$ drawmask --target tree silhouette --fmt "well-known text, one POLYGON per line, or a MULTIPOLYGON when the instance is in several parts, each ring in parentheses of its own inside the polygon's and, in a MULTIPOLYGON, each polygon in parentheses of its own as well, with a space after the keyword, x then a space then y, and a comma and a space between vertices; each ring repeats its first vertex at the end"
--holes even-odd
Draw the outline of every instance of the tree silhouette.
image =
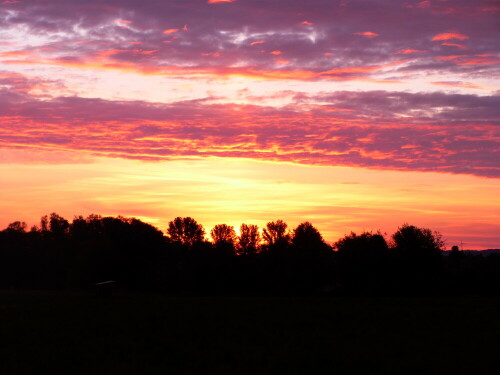
POLYGON ((215 249, 227 254, 232 254, 235 252, 236 234, 233 226, 229 226, 225 224, 217 224, 211 231, 211 235, 215 249))
POLYGON ((19 221, 12 222, 4 230, 0 230, 0 288, 57 289, 89 289, 97 282, 105 280, 117 280, 121 288, 137 290, 200 293, 275 293, 311 294, 324 293, 402 293, 406 294, 443 292, 458 293, 498 293, 500 286, 500 256, 463 253, 455 245, 444 259, 441 250, 444 244, 440 234, 429 229, 403 224, 392 236, 391 248, 379 232, 350 233, 334 243, 335 252, 326 244, 317 228, 307 221, 300 224, 290 233, 287 224, 281 220, 267 223, 264 232, 264 245, 259 244, 261 238, 257 225, 241 224, 239 238, 231 225, 220 224, 211 229, 212 243, 205 240, 203 227, 190 217, 177 217, 168 224, 168 237, 155 227, 134 218, 90 216, 76 216, 71 223, 56 213, 42 217, 39 226, 28 232, 26 223, 19 221), (256 256, 234 256, 236 245, 239 254, 256 256))
POLYGON ((40 227, 42 232, 47 232, 49 230, 48 217, 49 216, 45 215, 41 217, 40 222, 40 227))
POLYGON ((185 246, 192 247, 195 243, 204 241, 205 229, 192 218, 190 217, 178 217, 169 222, 167 232, 169 236, 172 241, 180 243, 185 246))
POLYGON ((7 231, 22 232, 22 233, 26 232, 27 226, 26 222, 16 221, 14 222, 9 224, 7 228, 6 229, 7 231))
POLYGON ((337 250, 337 256, 340 276, 343 284, 346 288, 358 291, 372 291, 381 288, 383 284, 388 281, 388 246, 386 240, 380 232, 373 233, 369 232, 364 232, 359 235, 353 232, 338 240, 334 245, 337 250))
POLYGON ((396 253, 398 262, 396 268, 399 273, 396 277, 400 286, 405 288, 409 291, 431 290, 437 286, 442 269, 442 254, 441 250, 444 245, 440 232, 433 232, 427 228, 421 228, 405 223, 393 234, 394 249, 396 253))
POLYGON ((320 233, 310 222, 307 221, 300 224, 295 228, 293 232, 292 243, 294 247, 300 250, 307 251, 322 251, 329 247, 324 241, 322 236, 320 233))
POLYGON ((268 222, 263 230, 263 237, 264 241, 266 241, 268 246, 272 246, 280 242, 284 242, 284 241, 288 242, 290 238, 289 234, 286 231, 288 226, 285 222, 281 220, 277 220, 276 222, 268 222))
POLYGON ((421 228, 405 223, 394 233, 392 237, 396 250, 402 253, 417 257, 424 256, 433 256, 440 255, 442 249, 444 245, 441 234, 438 232, 433 232, 427 228, 421 228))
POLYGON ((55 235, 63 235, 68 233, 69 231, 70 226, 68 221, 56 213, 51 213, 50 216, 49 220, 49 224, 50 232, 55 235))
POLYGON ((364 232, 359 235, 353 232, 350 233, 337 241, 334 246, 340 254, 348 254, 352 257, 375 259, 388 251, 388 246, 382 234, 378 232, 376 233, 364 232))
POLYGON ((462 251, 460 251, 459 246, 455 245, 451 248, 449 255, 451 257, 460 257, 462 255, 462 251))
POLYGON ((219 224, 214 226, 210 233, 214 244, 217 245, 224 243, 234 245, 236 241, 236 234, 233 226, 229 226, 225 224, 219 224))
POLYGON ((240 229, 240 235, 238 239, 239 251, 242 254, 254 254, 257 252, 260 240, 260 234, 258 230, 258 226, 250 224, 250 225, 245 224, 241 224, 240 229))

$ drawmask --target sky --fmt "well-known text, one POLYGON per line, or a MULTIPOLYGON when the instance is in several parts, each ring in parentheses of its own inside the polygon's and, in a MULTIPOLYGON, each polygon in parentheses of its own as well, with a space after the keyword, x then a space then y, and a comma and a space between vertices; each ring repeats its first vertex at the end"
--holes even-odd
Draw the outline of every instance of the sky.
POLYGON ((76 215, 134 216, 165 230, 169 221, 178 216, 192 216, 208 230, 221 222, 238 227, 242 223, 264 226, 267 221, 285 220, 291 228, 309 219, 330 242, 348 233, 379 230, 389 236, 404 222, 442 232, 447 247, 461 244, 468 249, 500 248, 500 131, 500 0, 139 0, 0 0, 0 229, 17 219, 35 225, 41 216, 55 211, 70 220, 76 215))

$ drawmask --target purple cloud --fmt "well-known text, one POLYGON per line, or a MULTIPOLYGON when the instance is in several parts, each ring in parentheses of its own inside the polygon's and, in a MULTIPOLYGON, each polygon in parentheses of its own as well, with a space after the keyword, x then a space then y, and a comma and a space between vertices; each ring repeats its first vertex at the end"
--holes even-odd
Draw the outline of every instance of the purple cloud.
POLYGON ((211 104, 212 98, 166 104, 137 101, 112 101, 74 97, 61 97, 50 100, 40 100, 14 88, 29 86, 29 82, 18 77, 5 77, 3 83, 5 88, 0 90, 0 146, 6 148, 50 148, 56 145, 58 150, 90 152, 99 155, 147 160, 203 156, 236 157, 295 162, 307 164, 357 166, 387 169, 431 171, 472 174, 489 177, 500 177, 498 132, 500 115, 498 104, 500 97, 433 93, 411 93, 379 91, 325 93, 317 96, 297 95, 296 104, 280 108, 246 105, 211 104), (319 99, 323 104, 315 104, 319 99))
MULTIPOLYGON (((486 78, 499 74, 499 59, 500 31, 498 6, 490 0, 468 1, 464 0, 421 2, 415 1, 363 0, 341 1, 312 0, 307 2, 291 0, 278 0, 270 2, 238 1, 228 4, 209 4, 204 0, 152 1, 146 6, 140 1, 107 1, 55 0, 50 2, 30 1, 0 5, 0 19, 6 31, 21 27, 29 34, 49 37, 51 41, 35 47, 24 46, 21 50, 30 52, 32 56, 16 57, 5 55, 0 57, 0 61, 15 63, 41 61, 54 64, 76 63, 93 67, 98 60, 110 66, 115 62, 117 70, 127 63, 127 68, 152 71, 175 67, 182 68, 188 66, 198 70, 216 69, 213 74, 226 74, 235 66, 253 70, 255 75, 264 72, 297 71, 326 72, 333 69, 358 67, 383 66, 401 59, 400 51, 413 50, 423 52, 405 55, 412 60, 403 68, 393 67, 396 72, 458 72, 465 75, 474 74, 486 78), (273 51, 281 51, 280 59, 288 64, 277 64, 273 51), (463 57, 459 60, 446 58, 457 54, 457 49, 463 57), (463 49, 451 45, 450 41, 459 42, 463 49), (363 37, 368 32, 378 37, 363 37), (164 30, 177 30, 166 34, 164 30)), ((357 76, 377 76, 377 71, 357 71, 357 76)), ((330 79, 328 75, 320 76, 313 74, 304 79, 330 79)))

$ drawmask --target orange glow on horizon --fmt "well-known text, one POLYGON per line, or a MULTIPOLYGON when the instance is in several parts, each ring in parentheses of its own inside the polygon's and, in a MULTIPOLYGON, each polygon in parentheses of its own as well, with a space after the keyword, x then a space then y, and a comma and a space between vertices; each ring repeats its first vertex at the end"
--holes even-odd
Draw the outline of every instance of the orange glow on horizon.
MULTIPOLYGON (((137 217, 165 231, 168 221, 178 216, 192 216, 208 230, 217 224, 223 223, 239 227, 240 223, 257 224, 261 229, 268 221, 283 219, 293 228, 305 220, 311 221, 321 232, 327 241, 333 242, 351 231, 378 230, 391 234, 404 222, 441 231, 447 240, 447 248, 463 240, 476 249, 488 248, 495 245, 495 238, 479 240, 482 227, 499 221, 498 211, 491 204, 500 186, 498 180, 482 180, 476 177, 428 173, 381 171, 344 167, 320 167, 225 158, 182 160, 159 163, 149 163, 116 159, 94 158, 85 161, 75 161, 65 164, 42 163, 18 162, 0 165, 3 182, 0 189, 3 199, 3 214, 0 220, 0 227, 5 227, 14 220, 22 220, 35 225, 41 216, 54 211, 71 220, 73 215, 94 213, 109 216, 137 217), (476 217, 473 225, 466 220, 471 217, 476 217), (40 193, 46 198, 39 200, 40 193)), ((29 156, 29 151, 23 151, 22 155, 29 156)), ((0 148, 0 161, 3 154, 0 148)))

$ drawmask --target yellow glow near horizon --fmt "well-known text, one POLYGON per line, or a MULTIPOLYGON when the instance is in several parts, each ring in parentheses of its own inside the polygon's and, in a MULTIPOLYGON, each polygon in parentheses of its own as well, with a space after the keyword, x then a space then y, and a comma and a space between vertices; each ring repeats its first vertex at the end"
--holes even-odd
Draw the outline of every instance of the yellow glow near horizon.
POLYGON ((14 220, 22 220, 35 225, 42 215, 55 211, 70 220, 74 215, 95 213, 103 215, 136 217, 165 231, 169 221, 178 216, 191 216, 204 226, 208 236, 213 225, 224 223, 238 228, 241 223, 256 224, 261 228, 269 221, 284 219, 291 229, 307 219, 317 226, 327 241, 334 241, 350 231, 377 230, 391 234, 404 222, 441 231, 448 240, 448 247, 463 240, 471 248, 489 248, 498 243, 499 238, 486 235, 499 223, 497 192, 500 186, 499 180, 469 176, 422 172, 404 172, 342 167, 309 166, 228 158, 213 158, 151 162, 100 158, 88 163, 53 164, 14 163, 0 164, 2 207, 0 222, 2 228, 14 220))

